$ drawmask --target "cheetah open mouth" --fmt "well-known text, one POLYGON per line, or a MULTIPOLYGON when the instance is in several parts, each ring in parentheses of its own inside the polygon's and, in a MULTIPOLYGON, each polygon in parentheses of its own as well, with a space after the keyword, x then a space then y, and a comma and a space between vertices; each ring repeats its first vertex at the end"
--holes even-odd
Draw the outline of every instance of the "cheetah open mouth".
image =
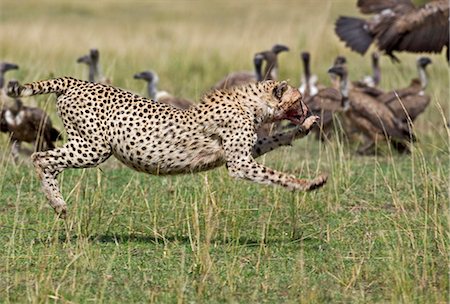
POLYGON ((306 116, 302 113, 294 109, 290 109, 292 110, 289 110, 285 113, 283 118, 288 120, 292 122, 293 124, 298 125, 302 125, 306 118, 306 116))

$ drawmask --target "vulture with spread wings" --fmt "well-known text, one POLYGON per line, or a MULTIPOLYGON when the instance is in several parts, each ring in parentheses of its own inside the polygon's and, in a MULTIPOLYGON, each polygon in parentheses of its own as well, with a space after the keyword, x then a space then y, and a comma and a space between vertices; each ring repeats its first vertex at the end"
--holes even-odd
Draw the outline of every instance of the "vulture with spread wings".
POLYGON ((341 16, 336 22, 335 27, 336 33, 342 41, 353 50, 363 55, 374 41, 380 51, 383 51, 394 60, 398 61, 397 57, 393 54, 394 51, 421 52, 437 53, 442 51, 443 47, 447 46, 447 60, 449 60, 449 0, 437 0, 431 1, 422 6, 417 7, 409 0, 358 0, 357 5, 362 14, 374 14, 372 18, 366 20, 361 18, 341 16))

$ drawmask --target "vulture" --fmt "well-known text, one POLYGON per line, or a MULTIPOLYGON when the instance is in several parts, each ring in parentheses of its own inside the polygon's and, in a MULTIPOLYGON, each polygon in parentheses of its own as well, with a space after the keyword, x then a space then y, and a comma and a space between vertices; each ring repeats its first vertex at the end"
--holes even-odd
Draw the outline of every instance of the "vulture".
POLYGON ((19 68, 19 66, 15 64, 7 62, 0 62, 0 89, 3 89, 5 82, 5 73, 11 70, 15 70, 19 68))
MULTIPOLYGON (((379 68, 378 61, 378 54, 372 56, 372 62, 373 76, 365 76, 363 81, 351 81, 352 86, 359 89, 366 94, 371 95, 369 96, 377 97, 383 94, 385 92, 377 87, 381 78, 381 72, 379 68), (371 80, 367 79, 371 78, 371 80)), ((346 57, 342 56, 337 56, 334 62, 333 67, 342 66, 346 67, 347 63, 346 57)), ((339 90, 340 86, 340 82, 337 76, 331 73, 330 76, 333 83, 333 87, 339 90)))
POLYGON ((348 73, 345 65, 332 67, 328 72, 339 78, 340 82, 340 89, 342 96, 342 104, 344 111, 346 117, 352 125, 358 129, 366 138, 365 144, 358 150, 358 154, 369 154, 372 150, 379 139, 384 139, 391 142, 393 147, 400 152, 409 153, 408 143, 415 140, 415 137, 408 125, 399 120, 389 107, 368 94, 364 93, 361 89, 355 88, 348 82, 348 73))
POLYGON ((264 60, 263 56, 259 54, 255 54, 253 61, 254 67, 254 72, 246 71, 233 72, 218 82, 213 86, 213 89, 225 89, 238 86, 243 85, 254 82, 262 81, 263 77, 262 76, 262 65, 264 60))
POLYGON ((172 96, 168 92, 164 91, 158 91, 157 87, 159 82, 159 78, 156 72, 150 71, 143 71, 145 72, 138 73, 134 75, 134 79, 141 79, 147 81, 147 92, 149 97, 153 100, 163 103, 168 104, 181 109, 186 109, 190 108, 193 104, 193 102, 189 100, 172 96))
POLYGON ((307 52, 302 52, 300 57, 301 57, 303 63, 304 69, 304 74, 301 80, 301 84, 300 85, 299 90, 305 98, 311 96, 313 96, 317 94, 320 88, 324 87, 317 84, 318 79, 316 75, 311 75, 310 64, 310 54, 307 52))
POLYGON ((307 52, 302 52, 300 56, 302 60, 304 68, 304 72, 299 89, 303 96, 305 102, 312 113, 321 117, 320 123, 313 130, 316 134, 316 138, 324 141, 329 136, 333 126, 333 114, 341 110, 341 94, 334 88, 327 88, 317 84, 317 75, 311 75, 310 66, 310 54, 307 52))
POLYGON ((289 48, 283 45, 277 44, 272 47, 272 50, 260 52, 255 54, 253 60, 254 68, 254 72, 245 71, 235 72, 228 75, 213 86, 213 89, 224 89, 259 81, 266 80, 276 80, 278 75, 278 54, 285 51, 289 51, 289 48), (262 72, 262 66, 265 61, 265 65, 264 72, 262 72))
POLYGON ((2 113, 2 120, 5 128, 1 130, 4 132, 10 133, 12 144, 12 155, 17 159, 20 148, 21 142, 26 142, 35 144, 35 151, 43 151, 55 148, 54 142, 60 139, 60 132, 54 128, 48 115, 40 108, 24 106, 22 102, 19 98, 15 98, 12 106, 5 107, 4 111, 2 113))
POLYGON ((262 75, 262 80, 277 80, 278 78, 278 54, 282 52, 286 52, 289 51, 289 47, 279 44, 275 44, 272 48, 271 50, 261 52, 256 54, 255 56, 261 56, 265 63, 265 66, 264 71, 262 75))
POLYGON ((82 63, 86 64, 89 68, 89 73, 88 80, 91 82, 97 82, 107 84, 111 84, 111 80, 103 76, 100 71, 99 64, 99 51, 96 49, 91 49, 89 53, 89 54, 82 56, 77 59, 77 63, 82 63))
POLYGON ((419 74, 419 78, 412 79, 410 84, 408 87, 386 93, 381 95, 377 98, 381 103, 385 104, 395 113, 396 117, 404 122, 408 122, 410 118, 412 122, 416 119, 418 115, 422 113, 430 103, 430 96, 424 93, 428 83, 428 78, 426 70, 427 66, 432 63, 431 59, 427 57, 420 57, 417 61, 417 66, 419 74))
POLYGON ((4 118, 5 108, 5 103, 11 99, 10 97, 6 95, 6 93, 4 89, 5 79, 5 73, 11 70, 15 70, 19 68, 19 66, 15 64, 7 62, 0 62, 0 132, 6 132, 8 131, 6 122, 4 118))
POLYGON ((315 95, 307 97, 305 100, 305 102, 310 110, 314 115, 317 115, 321 118, 317 128, 312 129, 316 134, 316 138, 325 141, 325 139, 330 137, 334 124, 334 114, 342 111, 342 97, 341 93, 337 90, 333 88, 322 88, 315 95))
POLYGON ((395 61, 399 61, 393 52, 423 52, 440 53, 445 45, 447 48, 447 60, 449 60, 449 0, 439 0, 431 1, 420 7, 416 7, 411 0, 358 0, 357 5, 361 13, 366 14, 374 14, 370 19, 364 19, 353 17, 339 17, 335 24, 335 31, 338 36, 348 47, 362 55, 365 54, 370 45, 375 41, 378 48, 395 61))

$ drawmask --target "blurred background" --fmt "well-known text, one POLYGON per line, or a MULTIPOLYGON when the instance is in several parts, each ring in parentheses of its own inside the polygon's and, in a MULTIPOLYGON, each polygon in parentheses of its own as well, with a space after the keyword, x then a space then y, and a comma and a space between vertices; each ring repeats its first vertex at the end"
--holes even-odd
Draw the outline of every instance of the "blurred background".
MULTIPOLYGON (((21 1, 1 0, 0 50, 2 59, 19 64, 20 70, 9 75, 23 82, 64 75, 87 79, 87 67, 77 64, 75 59, 96 47, 100 52, 100 64, 103 74, 112 80, 113 84, 139 93, 145 94, 145 84, 132 78, 135 72, 150 69, 154 70, 160 75, 160 87, 176 95, 195 99, 230 71, 253 70, 252 60, 254 53, 269 49, 275 42, 290 46, 291 52, 279 56, 280 65, 279 74, 281 79, 289 79, 291 84, 299 85, 302 68, 299 55, 301 51, 310 51, 312 70, 323 84, 328 82, 327 70, 336 55, 346 55, 349 61, 350 78, 359 79, 371 72, 369 52, 363 57, 350 51, 334 34, 334 22, 339 15, 359 16, 355 0, 251 1, 209 1, 203 0, 181 1, 83 1, 25 0, 21 1)), ((388 57, 382 57, 381 64, 383 75, 390 75, 382 79, 381 87, 386 89, 407 85, 416 72, 415 61, 417 54, 397 53, 402 63, 394 65, 388 57)), ((430 66, 431 88, 438 81, 446 91, 448 84, 448 73, 444 55, 431 55, 435 64, 430 66)), ((448 110, 447 101, 443 106, 448 110)))

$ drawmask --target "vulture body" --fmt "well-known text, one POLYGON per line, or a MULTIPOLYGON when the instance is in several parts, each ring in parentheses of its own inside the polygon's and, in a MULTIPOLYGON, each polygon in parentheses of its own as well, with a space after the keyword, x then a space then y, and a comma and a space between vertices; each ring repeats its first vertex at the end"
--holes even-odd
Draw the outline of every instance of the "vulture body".
POLYGON ((24 106, 22 102, 19 98, 15 98, 13 106, 5 107, 2 113, 2 118, 1 131, 4 132, 10 133, 12 145, 12 155, 17 159, 20 148, 22 142, 27 142, 35 145, 35 151, 44 151, 55 148, 54 142, 60 139, 60 132, 54 128, 48 115, 40 108, 24 106))
POLYGON ((343 105, 345 114, 353 126, 363 133, 367 139, 363 147, 357 151, 361 154, 367 154, 378 139, 384 139, 393 143, 393 147, 400 152, 409 152, 408 142, 416 139, 408 125, 399 120, 387 105, 381 103, 376 99, 357 88, 352 88, 347 79, 348 77, 346 66, 339 66, 330 68, 329 73, 334 74, 340 79, 340 87, 343 98, 343 105))
POLYGON ((395 113, 396 117, 403 121, 403 122, 413 121, 426 109, 430 102, 430 96, 425 94, 425 90, 428 83, 428 78, 426 70, 426 66, 432 63, 430 58, 425 57, 420 57, 417 61, 417 66, 419 74, 419 79, 416 78, 411 80, 411 84, 405 88, 391 91, 381 95, 377 98, 380 102, 385 104, 395 113))
POLYGON ((193 102, 187 99, 175 97, 171 95, 165 91, 159 91, 157 88, 159 81, 159 77, 155 72, 151 71, 143 71, 145 72, 138 73, 134 75, 134 79, 141 79, 147 81, 147 91, 148 95, 152 100, 171 105, 178 108, 182 109, 186 109, 190 108, 193 104, 193 102))
POLYGON ((313 114, 320 116, 320 121, 318 124, 318 128, 313 129, 316 134, 316 138, 324 141, 325 139, 330 137, 334 124, 333 125, 335 113, 342 111, 341 100, 342 102, 342 96, 339 91, 333 88, 323 88, 318 91, 314 96, 310 96, 304 100, 305 102, 313 114))
POLYGON ((23 105, 20 99, 16 98, 13 106, 6 109, 4 114, 4 118, 6 122, 8 132, 11 133, 11 138, 19 147, 21 142, 35 143, 36 147, 36 151, 43 151, 51 149, 55 147, 53 142, 58 140, 60 136, 60 132, 56 129, 52 127, 51 121, 49 117, 41 108, 29 107, 23 105))
POLYGON ((339 38, 349 47, 353 50, 363 55, 374 41, 379 49, 396 61, 399 61, 393 52, 397 51, 418 52, 425 52, 440 53, 445 45, 447 48, 447 60, 449 60, 449 0, 439 0, 431 1, 422 6, 417 7, 409 0, 358 0, 357 5, 362 14, 374 14, 373 17, 367 20, 354 17, 340 17, 335 24, 335 31, 339 38))

